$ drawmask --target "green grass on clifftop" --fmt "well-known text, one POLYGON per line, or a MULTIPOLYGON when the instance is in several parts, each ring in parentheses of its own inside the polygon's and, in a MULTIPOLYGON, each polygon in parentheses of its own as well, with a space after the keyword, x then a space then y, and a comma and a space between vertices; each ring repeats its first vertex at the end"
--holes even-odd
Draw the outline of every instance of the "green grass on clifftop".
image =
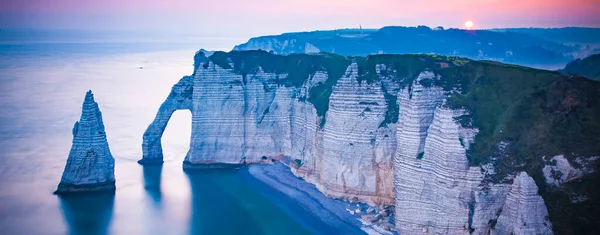
POLYGON ((587 77, 594 80, 600 81, 600 54, 595 54, 583 59, 578 59, 573 61, 566 65, 567 66, 563 69, 559 71, 566 74, 575 75, 579 75, 587 77))
MULTIPOLYGON (((403 90, 406 86, 411 92, 413 82, 418 76, 423 71, 463 65, 470 60, 458 57, 441 56, 428 54, 407 54, 405 55, 373 55, 366 57, 355 57, 354 60, 358 65, 358 83, 366 82, 368 84, 380 81, 383 76, 391 81, 399 84, 403 90), (380 70, 380 74, 377 73, 377 65, 384 65, 386 70, 380 70)), ((383 90, 387 106, 385 117, 379 127, 383 127, 398 121, 399 113, 399 107, 397 103, 397 93, 388 90, 388 88, 382 85, 383 90)), ((423 86, 430 86, 433 84, 430 83, 423 86)), ((422 79, 421 84, 426 82, 422 79)))
MULTIPOLYGON (((427 70, 439 75, 439 79, 427 79, 420 81, 423 86, 438 86, 449 92, 450 96, 446 105, 454 109, 466 109, 470 114, 456 119, 465 127, 475 126, 479 131, 474 144, 467 154, 472 165, 477 165, 488 161, 495 156, 498 144, 504 142, 509 144, 509 148, 502 153, 515 158, 502 158, 509 165, 522 165, 532 158, 562 154, 577 156, 585 156, 600 153, 600 121, 600 111, 598 95, 599 83, 578 77, 570 77, 554 72, 488 61, 472 61, 464 58, 432 55, 374 55, 366 57, 345 57, 329 53, 309 54, 276 55, 263 51, 233 51, 228 53, 224 52, 216 52, 208 59, 220 67, 233 70, 237 73, 244 75, 257 73, 261 67, 267 73, 288 74, 285 78, 278 79, 276 83, 283 86, 300 87, 319 70, 328 74, 328 79, 311 87, 305 99, 314 105, 320 117, 324 117, 329 107, 329 100, 333 87, 343 75, 350 63, 354 62, 358 63, 359 83, 372 84, 379 81, 384 77, 404 88, 410 89, 414 81, 420 73, 427 70), (377 74, 376 65, 385 65, 386 69, 377 74)), ((382 85, 388 107, 385 120, 381 125, 398 122, 397 98, 395 93, 382 85)))
MULTIPOLYGON (((553 72, 497 63, 473 61, 463 66, 443 69, 436 72, 442 76, 436 84, 448 91, 458 88, 459 92, 454 92, 448 100, 447 105, 454 109, 465 108, 472 114, 466 117, 480 131, 468 154, 471 164, 476 165, 487 160, 488 156, 493 156, 497 144, 503 141, 509 144, 508 155, 513 157, 507 165, 517 166, 528 162, 527 159, 562 154, 577 156, 588 156, 600 153, 600 116, 600 83, 577 77, 569 77, 553 72)), ((508 161, 504 156, 500 161, 508 161)))
POLYGON ((323 128, 325 123, 325 115, 329 107, 329 100, 333 87, 344 74, 351 61, 347 58, 342 56, 327 53, 313 54, 294 54, 286 56, 272 54, 264 51, 233 51, 228 53, 224 52, 216 52, 208 58, 217 65, 225 69, 232 69, 237 73, 245 76, 248 74, 256 74, 261 67, 264 72, 279 74, 287 74, 286 78, 278 79, 276 82, 280 85, 292 87, 301 87, 309 77, 314 76, 317 71, 322 71, 328 74, 328 78, 325 82, 321 82, 310 88, 307 100, 314 105, 318 116, 322 117, 320 126, 323 128))

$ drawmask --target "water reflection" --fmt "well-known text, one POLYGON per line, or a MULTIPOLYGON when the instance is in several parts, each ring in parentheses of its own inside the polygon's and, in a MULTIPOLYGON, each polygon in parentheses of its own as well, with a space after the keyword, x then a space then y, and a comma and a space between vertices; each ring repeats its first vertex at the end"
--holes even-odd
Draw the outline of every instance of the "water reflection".
POLYGON ((244 196, 244 191, 239 191, 241 184, 237 179, 235 170, 204 170, 200 171, 185 171, 190 181, 192 195, 191 206, 190 234, 266 234, 257 226, 259 221, 254 221, 255 216, 244 208, 246 206, 239 198, 244 196), (236 190, 240 195, 234 195, 230 193, 236 190))
POLYGON ((59 196, 60 203, 62 212, 69 229, 69 234, 86 235, 101 235, 108 234, 108 230, 113 214, 114 201, 115 195, 111 191, 106 193, 88 193, 68 195, 63 195, 59 196))
POLYGON ((161 188, 161 177, 163 166, 162 164, 158 165, 144 165, 143 168, 144 186, 145 190, 152 201, 158 206, 160 205, 162 197, 161 188))

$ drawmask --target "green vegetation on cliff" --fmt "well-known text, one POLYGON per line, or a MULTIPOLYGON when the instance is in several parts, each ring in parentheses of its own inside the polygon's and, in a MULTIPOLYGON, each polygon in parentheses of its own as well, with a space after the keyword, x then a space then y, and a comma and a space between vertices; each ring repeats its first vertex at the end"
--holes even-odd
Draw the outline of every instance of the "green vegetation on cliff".
POLYGON ((215 64, 225 69, 232 69, 237 73, 243 76, 250 74, 255 74, 259 72, 259 68, 268 73, 283 74, 288 75, 276 81, 279 85, 294 87, 301 87, 307 79, 319 71, 327 72, 328 78, 325 82, 321 82, 310 88, 307 100, 314 105, 318 116, 322 118, 320 126, 323 128, 325 123, 325 115, 329 108, 329 100, 333 87, 344 74, 351 61, 345 57, 333 54, 323 53, 311 55, 303 54, 294 54, 286 56, 277 55, 262 51, 233 51, 228 53, 224 52, 216 52, 208 58, 215 64))
POLYGON ((311 86, 306 97, 297 97, 313 104, 322 121, 321 128, 323 128, 331 94, 336 83, 344 74, 348 66, 355 61, 358 65, 358 84, 379 84, 384 94, 387 107, 385 119, 379 127, 385 127, 389 124, 398 122, 399 106, 397 102, 398 89, 412 89, 412 84, 422 71, 432 71, 437 77, 433 79, 423 79, 418 82, 425 87, 439 86, 449 94, 445 105, 450 108, 467 110, 466 114, 455 119, 462 127, 477 128, 479 132, 467 153, 470 163, 476 165, 491 163, 496 166, 497 174, 488 180, 501 183, 507 175, 525 171, 534 178, 547 205, 554 231, 561 234, 587 234, 600 233, 600 216, 595 212, 600 211, 600 169, 595 165, 596 172, 576 181, 566 183, 559 189, 547 187, 541 169, 548 163, 543 158, 562 154, 577 167, 576 158, 600 156, 600 82, 576 76, 569 76, 554 72, 488 61, 474 61, 463 58, 431 55, 373 55, 366 57, 345 57, 328 53, 312 54, 294 54, 287 56, 276 55, 261 51, 234 51, 229 53, 216 52, 206 60, 201 54, 197 56, 197 66, 202 63, 206 67, 209 61, 225 69, 230 69, 243 76, 257 73, 261 67, 264 72, 286 75, 270 81, 281 86, 302 87, 309 78, 319 71, 327 73, 329 79, 311 86), (573 197, 588 197, 584 202, 572 203, 573 197), (377 71, 377 65, 384 65, 385 69, 377 71))
MULTIPOLYGON (((413 82, 422 71, 431 71, 438 76, 434 79, 424 79, 419 82, 425 86, 440 86, 451 95, 445 104, 454 109, 463 108, 470 114, 456 118, 464 127, 476 127, 479 131, 474 144, 470 149, 468 155, 471 164, 476 165, 487 162, 498 154, 498 144, 502 142, 509 144, 508 149, 503 149, 502 154, 515 157, 502 157, 503 164, 515 166, 528 165, 528 159, 563 154, 570 156, 589 156, 600 152, 600 123, 596 121, 600 116, 600 109, 598 99, 598 83, 578 77, 568 77, 556 72, 541 70, 489 61, 474 61, 458 57, 430 55, 373 55, 366 57, 345 57, 328 53, 308 54, 277 55, 263 51, 233 51, 228 53, 216 52, 208 59, 224 69, 231 69, 244 76, 257 73, 261 67, 264 72, 287 75, 277 79, 276 83, 283 86, 301 87, 307 79, 319 71, 327 73, 328 79, 311 87, 305 99, 314 105, 318 115, 324 118, 329 106, 329 100, 333 87, 344 74, 351 62, 358 63, 358 83, 374 84, 384 79, 397 84, 402 89, 407 88, 411 91, 413 82), (384 68, 377 73, 376 65, 384 65, 384 68)), ((397 122, 398 118, 397 90, 391 91, 381 84, 388 107, 385 119, 381 126, 397 122)))
POLYGON ((442 87, 447 91, 455 90, 447 100, 447 105, 453 109, 462 108, 469 111, 469 115, 462 116, 457 121, 466 127, 474 126, 480 130, 467 154, 471 164, 476 165, 489 162, 493 163, 498 173, 488 180, 501 183, 505 177, 516 172, 525 171, 534 178, 547 205, 554 231, 559 234, 594 234, 600 232, 599 227, 600 216, 595 211, 600 211, 600 176, 597 165, 592 167, 596 169, 596 173, 591 174, 579 181, 566 183, 559 191, 546 185, 542 170, 547 163, 542 157, 550 157, 562 154, 576 166, 575 158, 596 156, 600 155, 600 83, 581 77, 570 77, 554 72, 486 61, 472 61, 463 65, 434 71, 441 76, 434 84, 442 87), (590 199, 582 203, 571 203, 572 198, 584 195, 590 199))
MULTIPOLYGON (((422 71, 431 71, 440 76, 435 79, 424 79, 419 82, 425 86, 440 86, 451 95, 446 105, 454 109, 462 108, 467 110, 469 114, 456 119, 465 127, 474 126, 480 130, 473 145, 467 154, 472 165, 478 165, 489 161, 491 157, 496 157, 499 143, 503 142, 509 145, 508 149, 503 149, 501 153, 510 157, 501 157, 498 164, 513 166, 524 166, 519 169, 523 170, 532 163, 528 159, 563 154, 577 156, 589 156, 600 152, 600 125, 596 118, 600 118, 600 114, 597 90, 598 83, 585 81, 577 77, 570 78, 555 72, 540 70, 488 61, 472 61, 464 58, 432 55, 373 55, 366 57, 345 57, 329 53, 311 54, 294 54, 286 56, 272 54, 264 51, 233 51, 228 53, 216 52, 208 59, 224 69, 231 69, 244 76, 257 73, 261 67, 264 72, 288 75, 274 81, 281 86, 301 87, 309 77, 320 71, 327 73, 328 79, 310 87, 307 97, 301 97, 314 105, 318 115, 323 118, 321 125, 323 127, 333 87, 343 75, 350 63, 354 62, 358 64, 358 82, 372 84, 385 79, 411 91, 413 82, 422 71), (377 73, 376 65, 384 65, 385 69, 377 73)), ((398 121, 397 90, 392 91, 381 83, 387 106, 385 121, 381 122, 381 127, 398 121)), ((513 167, 506 167, 510 172, 517 169, 513 167)))
MULTIPOLYGON (((364 82, 371 84, 380 81, 383 77, 395 83, 399 84, 401 89, 408 87, 410 93, 412 89, 412 85, 414 81, 422 71, 463 65, 470 60, 458 57, 418 54, 408 54, 406 55, 373 55, 366 57, 359 57, 353 58, 358 66, 358 83, 364 82), (386 69, 380 69, 379 75, 377 72, 377 65, 383 65, 386 69)), ((397 92, 389 91, 382 83, 382 90, 384 94, 387 106, 385 118, 379 126, 384 127, 389 124, 398 122, 399 112, 399 107, 397 103, 397 92)), ((431 86, 431 83, 425 84, 425 80, 420 82, 425 86, 431 86)))
POLYGON ((600 81, 600 54, 595 54, 583 59, 578 59, 573 61, 566 65, 566 67, 559 71, 565 74, 576 75, 584 76, 595 80, 600 81))

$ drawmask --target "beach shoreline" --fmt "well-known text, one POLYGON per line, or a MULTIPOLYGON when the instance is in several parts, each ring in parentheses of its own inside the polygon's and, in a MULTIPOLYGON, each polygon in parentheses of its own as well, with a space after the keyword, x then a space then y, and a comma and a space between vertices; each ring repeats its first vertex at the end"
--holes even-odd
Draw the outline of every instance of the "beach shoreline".
MULTIPOLYGON (((378 224, 371 222, 375 217, 379 217, 375 220, 384 219, 383 215, 385 208, 390 206, 370 207, 364 203, 352 203, 338 199, 329 198, 319 191, 316 186, 307 182, 303 179, 294 175, 288 167, 280 162, 273 164, 253 164, 247 167, 247 171, 251 177, 259 181, 277 193, 292 199, 305 210, 309 212, 311 217, 315 218, 332 227, 326 231, 312 231, 317 233, 332 234, 397 234, 393 231, 389 231, 392 227, 385 227, 385 223, 378 224)), ((307 216, 297 216, 298 211, 293 211, 294 216, 303 224, 309 226, 310 222, 307 216)), ((285 207, 289 205, 282 205, 285 207)))

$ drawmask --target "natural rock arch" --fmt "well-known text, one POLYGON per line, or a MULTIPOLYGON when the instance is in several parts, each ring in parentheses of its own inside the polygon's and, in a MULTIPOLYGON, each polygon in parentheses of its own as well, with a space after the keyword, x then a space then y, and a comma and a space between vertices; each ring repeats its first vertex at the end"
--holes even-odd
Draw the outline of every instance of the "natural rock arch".
POLYGON ((143 135, 143 142, 142 144, 143 158, 137 162, 143 164, 163 164, 163 153, 161 139, 165 129, 173 113, 178 110, 192 110, 193 79, 192 76, 185 76, 175 85, 174 85, 167 99, 162 103, 156 116, 143 135))

